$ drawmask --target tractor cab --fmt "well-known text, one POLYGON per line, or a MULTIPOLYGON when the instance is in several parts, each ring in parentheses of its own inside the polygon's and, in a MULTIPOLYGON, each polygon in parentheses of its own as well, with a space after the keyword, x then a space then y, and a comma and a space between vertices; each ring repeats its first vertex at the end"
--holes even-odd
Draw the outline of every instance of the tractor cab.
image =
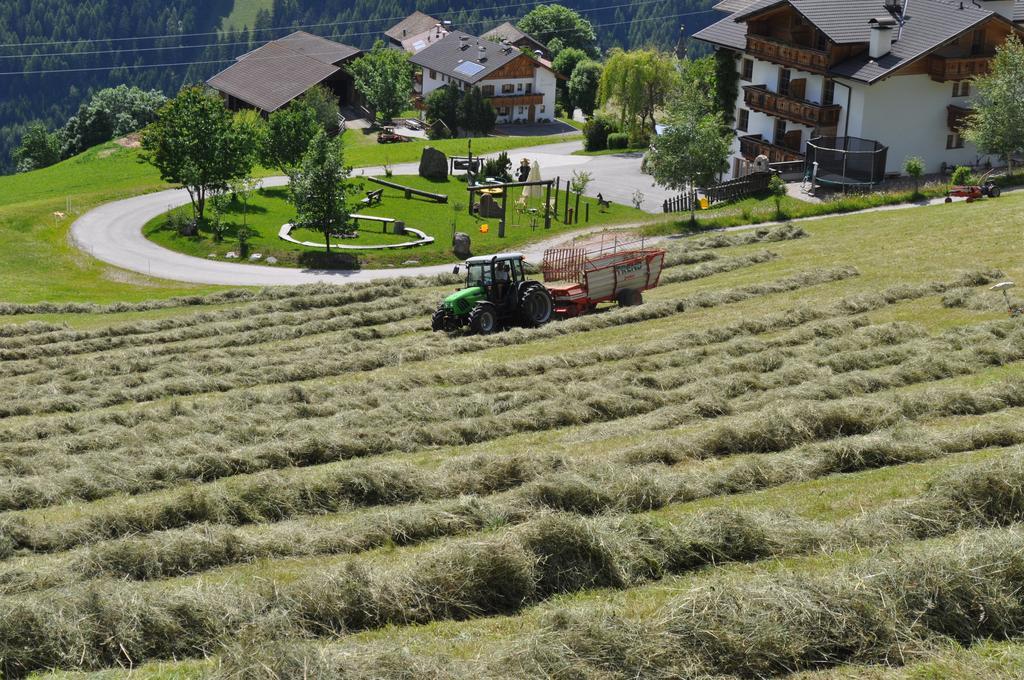
POLYGON ((467 262, 467 288, 478 288, 482 289, 484 299, 498 305, 508 304, 512 292, 516 290, 519 284, 526 280, 523 255, 519 253, 502 253, 497 255, 472 257, 467 262))

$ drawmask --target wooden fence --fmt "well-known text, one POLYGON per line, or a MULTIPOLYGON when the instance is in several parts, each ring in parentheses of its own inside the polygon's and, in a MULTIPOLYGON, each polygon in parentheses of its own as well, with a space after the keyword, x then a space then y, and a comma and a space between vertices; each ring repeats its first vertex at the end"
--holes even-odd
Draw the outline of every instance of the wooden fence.
MULTIPOLYGON (((709 206, 717 203, 741 199, 756 193, 766 191, 772 172, 755 172, 741 178, 728 181, 702 189, 701 192, 707 200, 709 206)), ((665 213, 688 212, 700 208, 698 195, 696 191, 692 191, 664 201, 663 208, 665 213)))

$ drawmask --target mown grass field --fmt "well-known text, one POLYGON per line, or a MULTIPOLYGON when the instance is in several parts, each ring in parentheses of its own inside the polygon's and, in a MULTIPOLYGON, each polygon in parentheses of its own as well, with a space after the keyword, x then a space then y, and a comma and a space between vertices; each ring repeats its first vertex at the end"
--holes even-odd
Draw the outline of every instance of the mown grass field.
MULTIPOLYGON (((550 230, 545 229, 541 209, 543 198, 526 201, 526 212, 514 209, 522 190, 514 191, 508 199, 508 222, 504 238, 499 238, 498 218, 482 218, 468 214, 468 195, 465 182, 455 178, 437 183, 417 176, 395 176, 385 181, 449 197, 446 205, 418 196, 406 199, 402 190, 380 186, 358 176, 350 180, 357 198, 372 190, 383 190, 382 203, 371 206, 353 206, 353 212, 399 220, 435 238, 434 243, 419 247, 389 251, 337 252, 338 266, 371 267, 453 263, 459 261, 451 249, 453 229, 470 235, 475 254, 514 250, 529 242, 555 237, 559 234, 592 226, 648 223, 653 217, 635 208, 615 204, 602 209, 593 198, 581 197, 580 212, 589 215, 589 222, 582 216, 576 224, 563 223, 565 192, 560 193, 558 215, 553 217, 550 230), (529 214, 530 207, 539 212, 529 214)), ((312 258, 321 259, 324 248, 315 249, 281 240, 278 236, 281 225, 293 221, 295 213, 286 188, 272 188, 255 191, 247 207, 240 201, 233 202, 225 218, 226 233, 219 242, 215 240, 208 223, 202 225, 197 236, 181 236, 175 227, 168 225, 166 216, 155 218, 143 229, 147 236, 164 247, 198 257, 216 256, 222 258, 230 251, 239 252, 237 233, 244 219, 258 234, 250 239, 250 251, 278 259, 277 266, 302 266, 312 258)), ((382 232, 382 224, 369 220, 359 222, 358 238, 332 241, 333 245, 374 245, 408 242, 416 237, 382 232)), ((292 235, 297 239, 314 243, 324 243, 323 233, 308 229, 294 229, 292 235)), ((183 206, 177 212, 190 217, 191 206, 183 206)), ((575 195, 570 197, 570 207, 575 208, 575 195)))
POLYGON ((843 217, 780 228, 671 240, 662 284, 639 306, 481 338, 430 334, 428 314, 458 282, 448 277, 337 288, 278 289, 114 306, 9 306, 0 334, 0 369, 9 388, 0 412, 0 665, 5 677, 82 672, 102 677, 351 678, 760 678, 1019 677, 1024 668, 1024 532, 1024 325, 1007 317, 990 283, 1024 276, 1019 242, 1024 194, 996 201, 843 217))

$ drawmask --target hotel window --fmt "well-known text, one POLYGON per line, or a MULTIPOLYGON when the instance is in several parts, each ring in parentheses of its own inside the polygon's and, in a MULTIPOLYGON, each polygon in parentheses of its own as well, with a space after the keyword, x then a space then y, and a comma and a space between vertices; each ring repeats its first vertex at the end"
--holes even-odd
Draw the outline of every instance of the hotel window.
POLYGON ((517 88, 518 91, 521 92, 523 91, 523 83, 518 83, 517 88))
POLYGON ((749 59, 743 59, 742 64, 741 79, 745 81, 752 81, 753 77, 753 60, 749 59))
POLYGON ((514 94, 514 85, 509 83, 502 84, 502 94, 514 94))
POLYGON ((781 146, 784 145, 786 130, 786 122, 778 118, 775 123, 774 134, 774 144, 781 146))
POLYGON ((777 92, 783 95, 788 95, 790 86, 791 72, 789 69, 780 68, 779 73, 777 92))
POLYGON ((532 92, 532 83, 528 83, 527 82, 525 92, 526 90, 526 94, 531 94, 532 92))
POLYGON ((484 85, 481 90, 484 97, 490 97, 494 96, 494 85, 484 85))
POLYGON ((749 110, 740 108, 738 112, 737 121, 737 130, 744 132, 748 132, 749 122, 749 110))
POLYGON ((828 106, 833 104, 835 95, 835 82, 831 80, 826 80, 824 84, 822 99, 822 105, 828 106))
POLYGON ((947 137, 946 149, 959 149, 963 148, 964 144, 963 140, 958 133, 951 133, 947 137))
POLYGON ((956 81, 953 86, 953 97, 966 97, 970 95, 970 81, 956 81))

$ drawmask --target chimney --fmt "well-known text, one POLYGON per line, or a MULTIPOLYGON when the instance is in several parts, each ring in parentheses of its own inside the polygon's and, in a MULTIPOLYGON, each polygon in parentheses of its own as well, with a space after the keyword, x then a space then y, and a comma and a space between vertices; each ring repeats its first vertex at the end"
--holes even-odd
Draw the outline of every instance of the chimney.
POLYGON ((869 48, 869 58, 876 59, 883 57, 891 51, 893 39, 893 30, 897 23, 896 19, 890 16, 873 18, 869 20, 870 29, 869 48))

